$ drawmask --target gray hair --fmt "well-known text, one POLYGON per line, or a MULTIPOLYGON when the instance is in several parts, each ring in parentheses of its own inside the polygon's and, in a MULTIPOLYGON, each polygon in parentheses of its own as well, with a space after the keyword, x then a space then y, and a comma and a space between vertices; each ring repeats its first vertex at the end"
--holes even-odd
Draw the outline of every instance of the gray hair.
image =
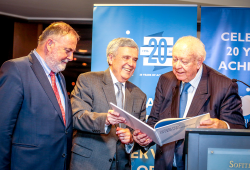
POLYGON ((204 61, 206 57, 205 45, 201 42, 201 40, 195 37, 191 36, 186 36, 179 38, 173 47, 173 54, 175 50, 178 50, 178 45, 182 44, 186 44, 188 48, 188 55, 192 55, 193 56, 197 58, 195 59, 202 59, 204 61))
POLYGON ((71 34, 75 36, 75 39, 76 37, 78 42, 80 38, 80 37, 74 29, 69 25, 68 24, 61 21, 59 22, 55 22, 48 26, 42 33, 39 37, 38 39, 38 43, 39 45, 44 43, 48 38, 56 38, 62 36, 64 36, 68 34, 71 34))
POLYGON ((119 47, 125 47, 136 48, 139 53, 139 49, 138 46, 133 39, 129 38, 125 38, 121 37, 122 38, 117 38, 112 40, 108 45, 106 50, 107 60, 107 61, 109 65, 109 61, 108 57, 111 53, 112 54, 115 56, 116 56, 118 51, 119 47))

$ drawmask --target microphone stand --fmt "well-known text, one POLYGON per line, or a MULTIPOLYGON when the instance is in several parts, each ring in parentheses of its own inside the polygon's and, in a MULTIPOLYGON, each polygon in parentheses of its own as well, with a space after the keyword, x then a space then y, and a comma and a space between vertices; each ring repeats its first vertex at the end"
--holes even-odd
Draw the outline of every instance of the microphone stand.
POLYGON ((240 82, 244 84, 249 87, 250 87, 249 85, 242 81, 236 79, 232 79, 233 82, 240 82))

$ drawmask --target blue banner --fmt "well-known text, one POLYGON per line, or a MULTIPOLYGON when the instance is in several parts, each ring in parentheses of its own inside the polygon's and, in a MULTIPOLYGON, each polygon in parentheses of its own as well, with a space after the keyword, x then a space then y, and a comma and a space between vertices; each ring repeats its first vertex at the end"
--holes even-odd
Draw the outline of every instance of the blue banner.
MULTIPOLYGON (((250 38, 250 8, 222 7, 201 7, 201 41, 205 44, 206 48, 207 55, 205 63, 225 75, 232 79, 240 80, 248 84, 250 84, 250 38)), ((238 82, 239 88, 239 94, 242 98, 242 102, 243 104, 242 108, 246 123, 249 121, 250 115, 250 90, 247 86, 242 83, 238 82)))
MULTIPOLYGON (((140 50, 136 68, 134 74, 129 80, 136 85, 147 94, 147 115, 149 115, 153 102, 155 93, 155 89, 160 75, 172 70, 172 48, 174 44, 180 37, 190 35, 197 37, 197 6, 192 5, 188 6, 158 5, 111 5, 107 6, 103 5, 95 5, 93 15, 93 28, 92 51, 91 71, 102 71, 108 68, 106 53, 106 49, 109 42, 115 38, 122 37, 132 38, 138 45, 140 50)), ((132 161, 132 169, 140 170, 152 170, 154 167, 154 159, 155 151, 153 146, 147 153, 143 154, 141 151, 135 152, 131 155, 132 161)))

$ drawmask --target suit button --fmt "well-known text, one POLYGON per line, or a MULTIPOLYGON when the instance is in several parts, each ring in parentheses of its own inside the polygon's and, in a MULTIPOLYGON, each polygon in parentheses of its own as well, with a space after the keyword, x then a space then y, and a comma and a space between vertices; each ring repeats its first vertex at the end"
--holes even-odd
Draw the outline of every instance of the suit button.
POLYGON ((109 162, 112 162, 113 159, 109 159, 109 162))
POLYGON ((68 133, 65 129, 65 134, 69 134, 68 133))
POLYGON ((63 154, 62 153, 62 157, 65 157, 67 155, 63 154))

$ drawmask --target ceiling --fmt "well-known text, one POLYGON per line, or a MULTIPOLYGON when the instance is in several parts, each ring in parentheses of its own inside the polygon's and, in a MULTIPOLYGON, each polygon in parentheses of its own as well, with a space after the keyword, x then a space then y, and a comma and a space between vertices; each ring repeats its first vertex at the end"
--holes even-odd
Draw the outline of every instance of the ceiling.
MULTIPOLYGON (((125 0, 127 1, 121 0, 0 0, 0 15, 4 15, 29 20, 61 20, 65 21, 86 22, 92 23, 93 13, 93 4, 196 4, 199 6, 229 6, 246 7, 250 7, 250 0, 153 0, 155 1, 149 0, 125 0)), ((198 8, 198 23, 200 20, 200 8, 198 8)))

